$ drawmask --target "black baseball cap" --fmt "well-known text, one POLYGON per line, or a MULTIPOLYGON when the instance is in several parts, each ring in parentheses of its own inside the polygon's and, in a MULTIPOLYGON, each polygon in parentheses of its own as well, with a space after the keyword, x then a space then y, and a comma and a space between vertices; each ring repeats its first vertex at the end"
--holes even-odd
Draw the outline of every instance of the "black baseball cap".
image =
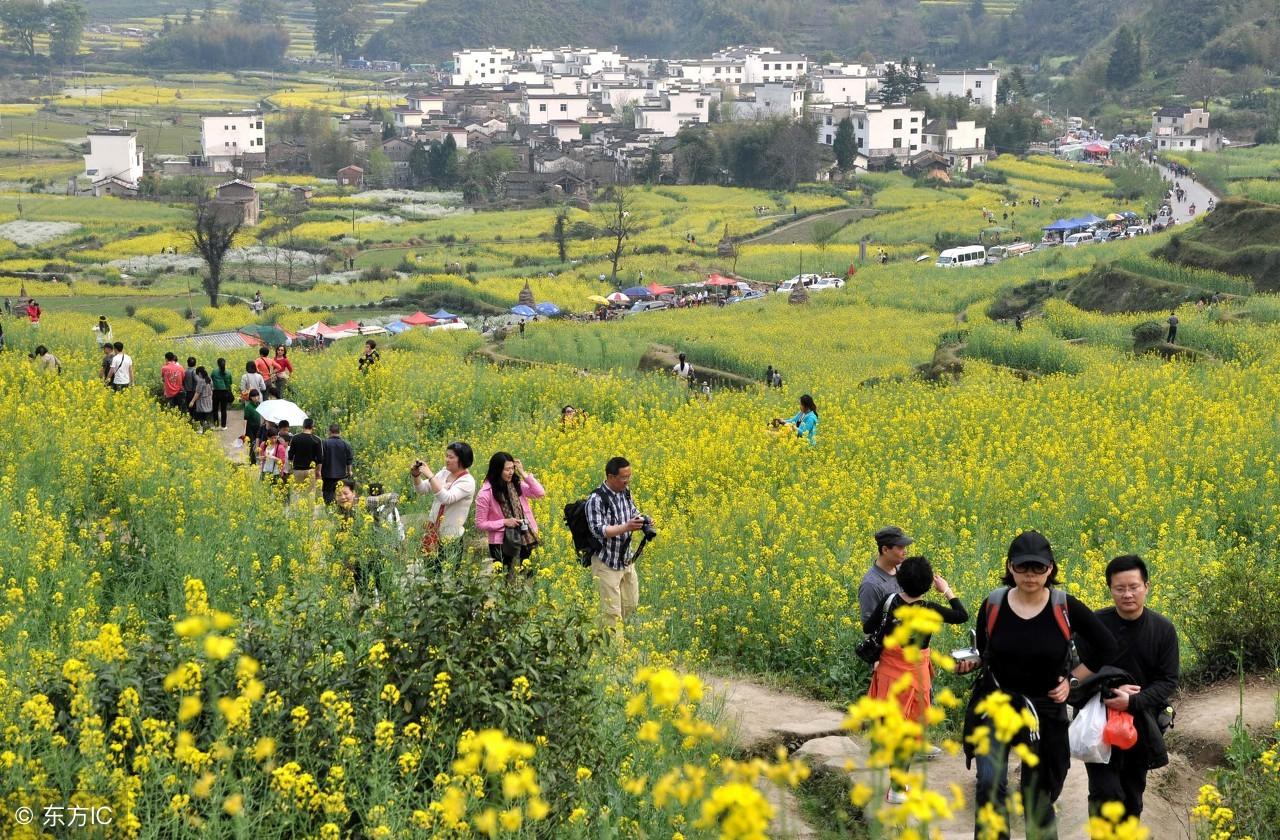
POLYGON ((1056 565, 1054 556, 1049 541, 1037 531, 1031 530, 1020 533, 1010 544, 1007 558, 1010 565, 1025 564, 1038 564, 1047 567, 1056 565))
POLYGON ((874 535, 876 542, 878 546, 907 546, 912 544, 914 540, 905 534, 902 529, 896 526, 886 526, 876 531, 874 535))

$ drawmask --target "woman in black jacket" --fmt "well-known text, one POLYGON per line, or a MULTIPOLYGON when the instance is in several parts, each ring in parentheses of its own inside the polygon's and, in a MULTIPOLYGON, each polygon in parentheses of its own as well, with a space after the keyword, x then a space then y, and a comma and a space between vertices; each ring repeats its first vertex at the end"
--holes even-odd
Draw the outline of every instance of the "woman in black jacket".
POLYGON ((1015 745, 1023 744, 1038 760, 1034 767, 1022 764, 1021 793, 1029 836, 1050 840, 1058 838, 1054 805, 1062 790, 1070 763, 1066 701, 1072 684, 1110 662, 1117 652, 1114 639, 1087 605, 1052 586, 1057 583, 1057 567, 1049 541, 1036 531, 1027 531, 1015 537, 1008 551, 1004 584, 983 602, 977 616, 977 648, 982 652, 983 672, 974 690, 965 722, 966 759, 977 758, 976 813, 989 802, 1006 823, 1005 832, 985 833, 980 822, 975 828, 975 837, 1008 838, 1007 756, 1015 745), (978 755, 968 738, 978 726, 990 724, 973 710, 983 697, 996 690, 1009 694, 1016 709, 1030 709, 1038 719, 1038 731, 1021 730, 1010 745, 992 743, 984 755, 978 755), (1079 633, 1088 643, 1088 659, 1073 668, 1073 633, 1079 633))

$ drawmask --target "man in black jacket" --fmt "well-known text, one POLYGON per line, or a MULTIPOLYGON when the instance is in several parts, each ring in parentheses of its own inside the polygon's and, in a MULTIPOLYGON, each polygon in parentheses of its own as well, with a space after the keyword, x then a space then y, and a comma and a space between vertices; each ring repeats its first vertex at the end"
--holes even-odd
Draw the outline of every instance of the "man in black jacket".
POLYGON ((1148 770, 1168 763, 1161 732, 1155 721, 1169 704, 1178 684, 1179 668, 1179 648, 1175 629, 1169 619, 1145 607, 1149 589, 1148 570, 1143 560, 1134 554, 1114 558, 1107 566, 1106 575, 1114 606, 1097 611, 1097 616, 1116 639, 1121 654, 1111 663, 1132 675, 1137 684, 1121 685, 1106 692, 1103 703, 1107 708, 1131 712, 1140 735, 1138 743, 1128 750, 1113 749, 1107 764, 1087 763, 1090 813, 1098 814, 1102 805, 1112 801, 1122 802, 1129 816, 1141 816, 1148 770))

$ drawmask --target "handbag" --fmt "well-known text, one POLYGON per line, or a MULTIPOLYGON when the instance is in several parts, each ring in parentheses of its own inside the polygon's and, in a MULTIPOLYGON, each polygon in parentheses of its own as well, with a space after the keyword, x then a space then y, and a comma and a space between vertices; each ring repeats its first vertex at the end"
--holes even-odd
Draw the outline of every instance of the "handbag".
POLYGON ((883 605, 881 622, 874 632, 866 636, 863 640, 855 649, 855 653, 864 661, 871 665, 877 664, 883 653, 883 643, 886 630, 892 615, 890 604, 897 593, 891 593, 886 599, 883 605))
POLYGON ((440 524, 443 518, 444 512, 444 507, 442 504, 437 517, 433 522, 428 522, 424 528, 423 534, 420 547, 422 555, 433 555, 437 553, 439 549, 440 539, 440 524))
POLYGON ((523 546, 523 530, 518 526, 505 526, 503 532, 503 541, 501 545, 501 554, 504 559, 514 559, 518 557, 523 546))

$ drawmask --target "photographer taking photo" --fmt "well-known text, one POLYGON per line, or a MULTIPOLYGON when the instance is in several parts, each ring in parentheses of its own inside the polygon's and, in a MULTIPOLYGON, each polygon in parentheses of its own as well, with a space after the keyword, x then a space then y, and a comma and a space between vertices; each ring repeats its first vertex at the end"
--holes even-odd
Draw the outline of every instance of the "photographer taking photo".
POLYGON ((634 505, 629 489, 633 469, 627 459, 617 456, 608 461, 605 468, 605 480, 586 500, 585 515, 591 532, 601 545, 601 549, 591 556, 591 569, 601 598, 602 623, 613 626, 621 639, 623 621, 635 612, 638 601, 638 578, 633 564, 646 544, 657 536, 650 518, 641 514, 634 505), (635 552, 631 553, 632 536, 635 531, 643 531, 643 539, 635 552))

